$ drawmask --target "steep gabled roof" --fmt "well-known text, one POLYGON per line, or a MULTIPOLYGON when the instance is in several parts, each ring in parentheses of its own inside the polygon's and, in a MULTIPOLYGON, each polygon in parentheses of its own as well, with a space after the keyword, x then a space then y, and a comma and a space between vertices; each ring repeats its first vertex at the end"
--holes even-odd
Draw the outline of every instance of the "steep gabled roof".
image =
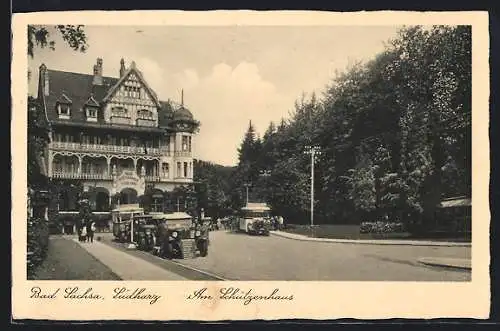
POLYGON ((90 98, 89 98, 85 104, 85 105, 93 107, 99 107, 100 105, 94 98, 92 94, 91 94, 90 98))
POLYGON ((63 91, 61 95, 57 100, 57 102, 63 104, 72 104, 72 101, 63 91))
MULTIPOLYGON (((103 77, 103 85, 93 85, 93 75, 54 70, 47 69, 49 86, 49 95, 43 97, 46 109, 47 120, 54 124, 63 124, 65 123, 79 125, 85 124, 94 127, 120 128, 120 125, 106 123, 102 116, 98 116, 98 123, 88 123, 85 114, 85 106, 89 105, 100 106, 106 96, 111 94, 110 90, 119 86, 120 79, 112 77, 103 77), (65 101, 71 101, 71 112, 69 120, 59 119, 56 107, 57 102, 65 101)), ((168 128, 172 118, 173 110, 171 102, 159 101, 155 93, 151 90, 150 92, 152 97, 156 98, 159 106, 158 118, 160 127, 164 128, 168 128)), ((142 75, 137 69, 132 68, 148 89, 149 88, 142 75)))
POLYGON ((134 62, 133 61, 130 67, 124 74, 115 84, 115 85, 110 88, 107 93, 104 97, 102 101, 104 102, 108 101, 109 98, 113 96, 115 92, 128 77, 130 74, 134 73, 138 77, 140 81, 145 87, 147 91, 150 95, 158 107, 161 107, 161 105, 156 94, 150 87, 147 83, 142 74, 136 67, 134 62))
POLYGON ((93 75, 54 70, 47 69, 49 81, 49 95, 45 97, 46 111, 48 120, 53 121, 58 120, 56 105, 63 93, 65 97, 72 102, 71 119, 67 121, 78 122, 86 122, 86 118, 85 114, 82 110, 92 94, 95 101, 99 103, 111 86, 116 85, 117 79, 110 77, 103 77, 103 86, 94 86, 92 83, 93 79, 93 75))

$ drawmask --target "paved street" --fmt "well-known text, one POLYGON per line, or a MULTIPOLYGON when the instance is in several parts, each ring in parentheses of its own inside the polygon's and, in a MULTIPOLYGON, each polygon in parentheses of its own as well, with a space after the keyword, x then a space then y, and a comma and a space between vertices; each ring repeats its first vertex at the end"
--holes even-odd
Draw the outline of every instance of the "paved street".
MULTIPOLYGON (((103 242, 122 252, 116 256, 131 255, 189 279, 209 280, 214 278, 210 275, 216 275, 229 280, 325 280, 358 281, 468 281, 471 277, 471 272, 440 267, 427 266, 418 262, 418 258, 451 258, 470 259, 470 247, 443 247, 384 245, 365 245, 341 243, 330 243, 299 241, 275 236, 261 237, 223 231, 216 231, 210 233, 211 239, 208 257, 174 261, 162 260, 146 252, 126 250, 121 244, 114 243, 110 235, 103 236, 103 242), (208 275, 197 272, 206 271, 208 275)), ((159 275, 145 277, 141 275, 140 279, 158 279, 159 275)))
POLYGON ((418 263, 417 259, 423 257, 437 257, 470 258, 470 247, 448 247, 364 245, 337 243, 329 243, 298 241, 275 236, 260 237, 222 231, 211 232, 211 243, 208 257, 181 261, 182 264, 213 273, 232 280, 325 280, 358 281, 465 281, 471 280, 471 273, 467 271, 425 266, 418 263))

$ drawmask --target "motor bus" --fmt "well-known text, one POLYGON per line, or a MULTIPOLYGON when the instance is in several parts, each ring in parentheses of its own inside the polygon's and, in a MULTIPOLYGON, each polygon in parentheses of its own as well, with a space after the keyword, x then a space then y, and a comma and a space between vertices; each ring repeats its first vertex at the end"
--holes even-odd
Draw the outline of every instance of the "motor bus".
POLYGON ((239 224, 239 231, 245 232, 249 234, 264 235, 268 236, 270 233, 271 222, 270 217, 270 210, 269 206, 265 203, 248 203, 245 207, 241 208, 238 222, 239 224))
POLYGON ((132 233, 131 231, 132 221, 135 216, 144 215, 144 209, 138 206, 140 204, 129 204, 125 205, 119 205, 116 209, 112 210, 113 234, 116 239, 121 242, 131 242, 135 241, 131 237, 132 233))

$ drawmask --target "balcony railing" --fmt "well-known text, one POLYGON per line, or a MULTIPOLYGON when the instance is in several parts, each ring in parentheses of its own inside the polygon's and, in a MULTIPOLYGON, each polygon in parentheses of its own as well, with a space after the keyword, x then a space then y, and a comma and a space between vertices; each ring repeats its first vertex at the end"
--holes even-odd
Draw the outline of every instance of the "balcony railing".
POLYGON ((98 180, 111 180, 112 178, 111 176, 106 173, 102 174, 96 173, 90 173, 82 172, 82 173, 66 171, 53 171, 52 173, 52 177, 54 178, 69 179, 77 179, 98 180))
POLYGON ((162 178, 159 176, 146 175, 145 178, 146 181, 149 182, 160 182, 162 178))
POLYGON ((193 152, 187 151, 175 151, 174 155, 177 157, 191 157, 192 153, 193 152))
POLYGON ((71 142, 59 142, 55 141, 50 144, 51 148, 55 149, 64 150, 68 150, 82 152, 93 152, 116 153, 134 154, 151 155, 164 155, 169 156, 171 152, 164 148, 159 148, 136 146, 122 146, 116 145, 94 144, 83 144, 71 142))
MULTIPOLYGON (((112 176, 105 173, 101 174, 97 173, 92 173, 82 172, 82 173, 67 171, 56 171, 58 170, 52 172, 52 177, 60 179, 72 179, 95 180, 112 180, 112 176)), ((146 175, 144 179, 148 182, 166 182, 172 180, 166 177, 150 175, 146 175)), ((186 180, 189 178, 185 178, 186 180)))
POLYGON ((130 125, 131 123, 131 118, 122 116, 112 115, 110 118, 111 123, 115 124, 130 125))

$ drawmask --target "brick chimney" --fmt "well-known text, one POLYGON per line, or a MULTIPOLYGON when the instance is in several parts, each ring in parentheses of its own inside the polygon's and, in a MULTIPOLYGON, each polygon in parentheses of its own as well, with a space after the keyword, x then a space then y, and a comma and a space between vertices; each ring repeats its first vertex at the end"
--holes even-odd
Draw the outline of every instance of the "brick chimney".
POLYGON ((101 58, 97 58, 97 63, 98 64, 94 65, 93 72, 94 77, 93 78, 93 85, 103 85, 102 70, 103 72, 102 66, 103 62, 101 58))
POLYGON ((49 88, 49 78, 47 68, 45 64, 42 64, 39 68, 39 81, 43 90, 43 95, 48 96, 49 94, 50 89, 49 88))
POLYGON ((120 67, 119 76, 120 78, 123 77, 126 71, 125 66, 125 62, 123 58, 122 58, 120 62, 120 67))

